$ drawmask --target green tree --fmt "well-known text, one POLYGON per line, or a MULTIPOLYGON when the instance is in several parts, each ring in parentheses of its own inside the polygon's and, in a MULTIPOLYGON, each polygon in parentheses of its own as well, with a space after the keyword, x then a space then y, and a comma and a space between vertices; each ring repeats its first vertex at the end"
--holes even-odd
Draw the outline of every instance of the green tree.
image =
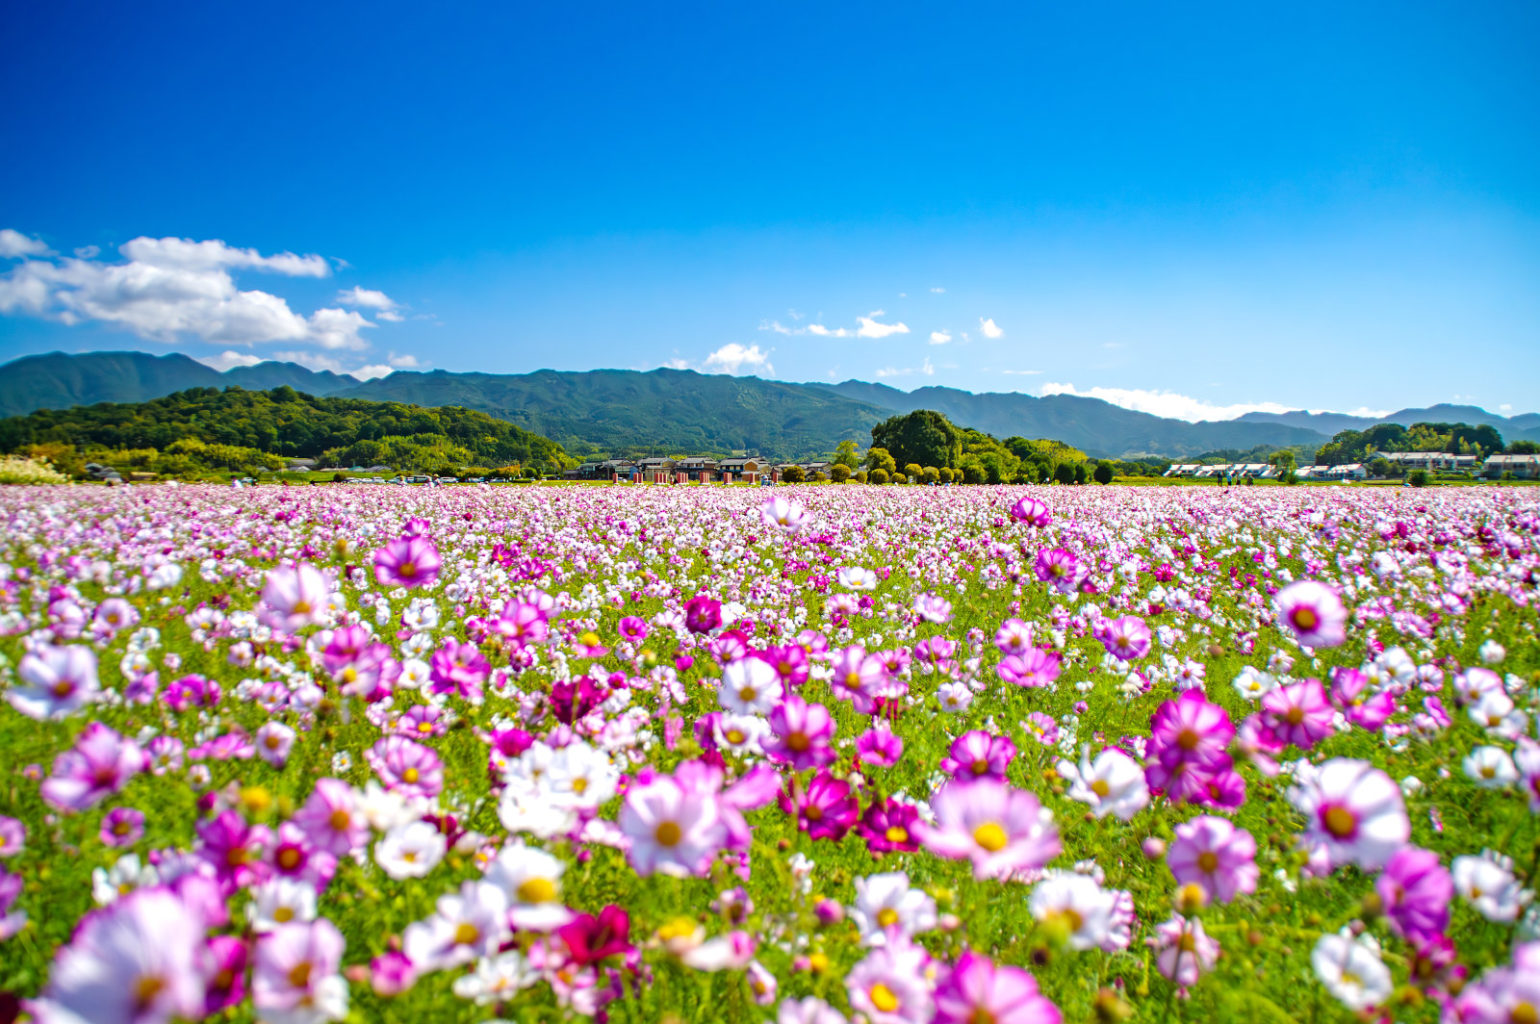
POLYGON ((801 466, 795 465, 788 465, 781 473, 781 480, 786 483, 793 484, 799 484, 805 482, 805 473, 801 466))
POLYGON ((1069 463, 1059 463, 1054 467, 1053 474, 1054 481, 1061 484, 1073 484, 1075 481, 1075 466, 1069 463))
POLYGON ((938 483, 940 479, 940 472, 937 467, 932 467, 923 468, 923 483, 928 485, 938 483))
POLYGON ((1295 471, 1298 466, 1294 452, 1288 449, 1281 449, 1271 454, 1268 459, 1268 465, 1278 468, 1280 476, 1295 471))
POLYGON ((906 414, 892 417, 872 427, 873 448, 881 448, 891 453, 898 463, 926 465, 955 465, 959 453, 960 437, 958 429, 941 413, 930 410, 916 410, 906 414))
POLYGON ((842 463, 834 463, 830 469, 830 477, 833 482, 838 484, 842 484, 848 481, 852 474, 851 467, 842 463))
POLYGON ((873 468, 868 475, 868 482, 875 485, 880 485, 888 483, 889 479, 889 475, 888 471, 882 468, 873 468))
POLYGON ((1100 460, 1097 464, 1093 475, 1096 482, 1103 485, 1109 484, 1113 481, 1115 474, 1115 469, 1112 463, 1107 460, 1100 460))
POLYGON ((1516 440, 1507 445, 1506 451, 1510 454, 1540 454, 1540 443, 1528 440, 1516 440))
POLYGON ((887 449, 879 446, 874 446, 867 451, 866 458, 866 465, 869 470, 883 469, 889 475, 897 471, 897 462, 887 449))
POLYGON ((962 481, 967 484, 983 484, 987 478, 987 473, 981 460, 975 456, 970 455, 963 458, 958 468, 961 474, 962 481))
POLYGON ((911 482, 917 480, 923 472, 923 468, 918 463, 910 462, 903 467, 904 474, 911 482))
POLYGON ((1073 471, 1073 482, 1078 485, 1086 483, 1090 478, 1090 473, 1086 466, 1086 462, 1080 462, 1075 465, 1073 471))
POLYGON ((860 465, 857 443, 852 440, 845 440, 838 444, 832 462, 837 465, 843 465, 852 471, 860 465))

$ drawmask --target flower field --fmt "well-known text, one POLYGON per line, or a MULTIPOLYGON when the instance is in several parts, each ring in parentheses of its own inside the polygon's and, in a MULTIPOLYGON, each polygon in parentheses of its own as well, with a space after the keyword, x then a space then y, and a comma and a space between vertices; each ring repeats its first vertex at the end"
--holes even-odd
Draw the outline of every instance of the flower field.
POLYGON ((12 487, 0 490, 0 750, 0 1018, 57 1021, 736 1021, 1004 1024, 1074 1020, 1540 1022, 1540 745, 1537 738, 1540 502, 1522 491, 810 486, 774 490, 685 487, 386 488, 12 487))

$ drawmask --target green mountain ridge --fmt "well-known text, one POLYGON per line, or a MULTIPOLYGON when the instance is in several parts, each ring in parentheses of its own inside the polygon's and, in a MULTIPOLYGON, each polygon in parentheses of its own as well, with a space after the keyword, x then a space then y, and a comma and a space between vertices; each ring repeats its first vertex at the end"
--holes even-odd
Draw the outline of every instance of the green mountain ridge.
MULTIPOLYGON (((827 454, 843 439, 868 444, 870 427, 893 415, 929 407, 955 423, 1000 437, 1054 438, 1100 458, 1190 458, 1209 451, 1324 444, 1340 429, 1361 429, 1377 421, 1342 414, 1254 413, 1229 421, 1188 422, 1129 410, 1095 398, 1065 395, 1039 397, 1010 392, 978 394, 947 387, 925 387, 909 393, 875 382, 793 383, 671 369, 566 371, 541 370, 523 374, 434 371, 397 373, 370 382, 288 363, 270 362, 220 372, 181 354, 105 353, 31 355, 0 367, 0 416, 104 402, 140 402, 194 387, 241 387, 259 391, 284 384, 306 394, 473 409, 557 441, 572 453, 723 453, 745 449, 773 458, 803 458, 827 454)), ((1540 440, 1540 414, 1507 418, 1468 406, 1436 406, 1398 411, 1383 421, 1483 423, 1496 426, 1507 440, 1540 440)))

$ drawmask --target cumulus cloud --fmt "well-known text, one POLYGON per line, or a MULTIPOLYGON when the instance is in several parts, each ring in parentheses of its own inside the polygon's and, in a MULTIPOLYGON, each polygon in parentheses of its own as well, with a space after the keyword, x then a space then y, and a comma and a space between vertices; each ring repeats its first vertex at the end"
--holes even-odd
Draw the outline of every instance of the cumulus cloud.
POLYGON ((337 358, 306 350, 276 351, 271 357, 274 361, 294 363, 316 372, 327 371, 341 374, 358 372, 345 370, 337 358))
POLYGON ((369 380, 387 376, 395 372, 395 368, 387 364, 367 364, 357 369, 350 371, 351 375, 360 380, 369 380))
POLYGON ((1000 338, 1004 336, 1004 331, 995 322, 992 318, 984 318, 980 317, 980 329, 982 334, 987 338, 992 340, 1000 338))
POLYGON ((745 369, 757 371, 773 372, 773 368, 769 362, 769 353, 760 349, 758 345, 746 346, 733 342, 725 345, 708 355, 703 364, 706 370, 736 374, 745 369))
POLYGON ((425 365, 416 356, 409 354, 398 354, 392 351, 389 355, 387 361, 390 366, 395 369, 418 369, 425 365))
POLYGON ((216 355, 197 357, 198 361, 218 371, 223 372, 236 367, 249 367, 263 361, 262 357, 249 353, 240 353, 233 350, 227 350, 216 355))
POLYGON ((952 340, 951 334, 945 331, 932 331, 929 339, 931 344, 936 345, 946 344, 952 340))
POLYGON ((397 308, 398 304, 388 297, 383 291, 367 289, 357 286, 351 289, 338 292, 336 300, 340 305, 371 308, 381 310, 393 310, 397 308))
MULTIPOLYGON (((910 329, 905 323, 884 323, 879 319, 885 316, 885 311, 878 309, 865 316, 857 316, 857 327, 831 327, 821 323, 811 323, 804 326, 788 326, 777 320, 765 320, 760 323, 758 330, 787 335, 799 335, 808 334, 825 338, 840 338, 859 337, 873 339, 882 339, 893 335, 910 333, 910 329)), ((792 311, 793 319, 801 319, 802 315, 792 311)))
POLYGON ((50 254, 50 250, 41 240, 32 238, 10 228, 0 229, 0 258, 17 258, 31 256, 44 256, 50 254))
MULTIPOLYGON (((320 255, 286 252, 270 255, 213 240, 137 237, 119 246, 120 263, 97 259, 96 247, 82 247, 74 257, 56 257, 38 242, 10 229, 0 229, 0 251, 22 260, 0 278, 0 313, 40 316, 72 325, 94 321, 127 330, 141 337, 167 343, 190 339, 235 346, 269 343, 312 344, 332 350, 367 348, 361 332, 377 325, 358 312, 338 306, 320 309, 307 316, 293 310, 285 299, 268 291, 238 288, 233 273, 243 270, 293 278, 326 278, 331 266, 320 255)), ((339 302, 393 314, 397 304, 382 292, 356 287, 339 295, 339 302)))
POLYGON ((937 286, 939 287, 932 287, 928 290, 934 294, 942 294, 946 292, 946 288, 937 286))
POLYGON ((1060 394, 1097 398, 1125 408, 1160 416, 1194 422, 1201 421, 1230 420, 1250 412, 1284 413, 1294 410, 1287 406, 1269 402, 1219 405, 1171 391, 1098 387, 1079 389, 1072 384, 1051 382, 1040 385, 1037 390, 1040 396, 1060 394))

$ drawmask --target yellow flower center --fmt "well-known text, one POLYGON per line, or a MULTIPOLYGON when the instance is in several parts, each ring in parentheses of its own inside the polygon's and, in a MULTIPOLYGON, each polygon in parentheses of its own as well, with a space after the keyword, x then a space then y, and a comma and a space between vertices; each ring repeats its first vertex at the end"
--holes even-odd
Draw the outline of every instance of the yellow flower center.
POLYGON ((1198 855, 1196 863, 1200 870, 1206 873, 1211 873, 1217 870, 1219 864, 1219 860, 1216 853, 1212 851, 1205 851, 1198 855))
POLYGON ((1009 841, 1008 834, 1002 826, 995 822, 986 822, 975 829, 973 836, 976 843, 984 849, 992 853, 998 852, 1006 847, 1009 841))
POLYGON ((479 929, 474 925, 468 922, 462 922, 456 929, 454 935, 454 942, 458 945, 467 945, 477 942, 481 936, 479 929))
POLYGON ((1354 814, 1345 807, 1335 806, 1328 809, 1323 817, 1323 823, 1327 831, 1333 836, 1339 839, 1346 839, 1351 837, 1356 831, 1357 822, 1354 814))
POLYGON ((1099 797, 1104 798, 1108 796, 1110 792, 1110 785, 1103 779, 1095 779, 1090 786, 1091 791, 1099 797))
POLYGON ((885 984, 879 983, 869 988, 868 995, 874 1008, 883 1013, 891 1013, 899 1009, 900 1003, 896 995, 885 984))
POLYGON ((889 827, 885 833, 885 838, 892 843, 903 843, 909 841, 909 834, 906 829, 900 826, 895 825, 889 827))
POLYGON ((657 825, 655 832, 655 840, 660 846, 671 848, 677 845, 682 840, 683 834, 681 827, 675 821, 664 821, 657 825))
POLYGON ((884 907, 878 913, 876 919, 878 924, 882 927, 887 928, 897 924, 900 918, 898 913, 893 907, 884 907))
POLYGON ((521 902, 531 904, 550 903, 555 902, 557 895, 556 886, 552 880, 541 877, 534 877, 526 880, 517 887, 517 896, 521 902))

